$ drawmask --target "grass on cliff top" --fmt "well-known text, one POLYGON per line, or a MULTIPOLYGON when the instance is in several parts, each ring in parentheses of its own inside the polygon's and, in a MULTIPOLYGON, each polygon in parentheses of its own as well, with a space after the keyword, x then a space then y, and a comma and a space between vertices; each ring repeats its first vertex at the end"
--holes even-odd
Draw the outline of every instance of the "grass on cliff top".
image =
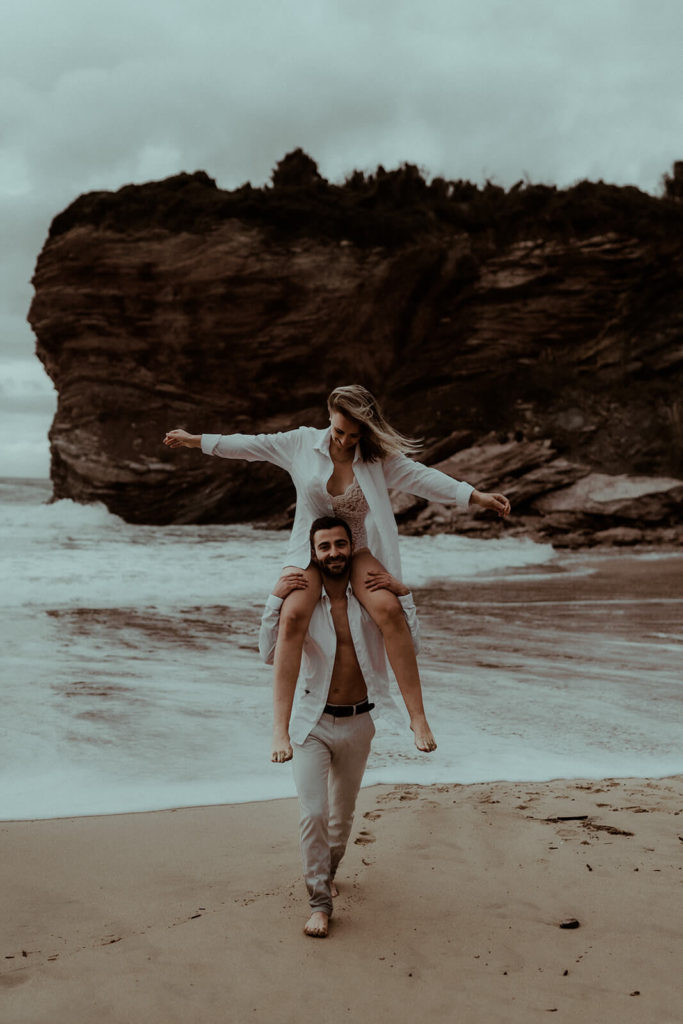
POLYGON ((172 232, 204 233, 223 221, 235 218, 259 227, 283 241, 304 237, 335 244, 345 239, 359 246, 395 248, 430 236, 466 232, 483 243, 506 244, 522 238, 572 238, 612 232, 634 238, 666 240, 677 246, 683 226, 683 203, 673 196, 653 197, 636 188, 583 181, 567 189, 521 181, 507 190, 489 181, 482 187, 467 181, 425 180, 418 168, 408 163, 390 172, 379 166, 374 174, 352 173, 342 185, 332 185, 319 175, 315 162, 299 149, 287 155, 274 169, 271 185, 255 189, 248 183, 233 191, 221 190, 205 172, 183 173, 158 182, 123 187, 116 192, 91 192, 78 198, 52 221, 49 237, 54 238, 77 226, 86 224, 122 234, 160 228, 172 232))

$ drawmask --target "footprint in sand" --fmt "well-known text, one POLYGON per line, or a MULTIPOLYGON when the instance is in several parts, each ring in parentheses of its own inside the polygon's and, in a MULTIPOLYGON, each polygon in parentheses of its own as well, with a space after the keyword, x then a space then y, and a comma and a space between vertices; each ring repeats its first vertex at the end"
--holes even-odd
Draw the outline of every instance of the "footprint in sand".
POLYGON ((14 988, 31 980, 31 976, 23 971, 20 973, 18 972, 14 972, 0 976, 0 987, 7 989, 14 988))
POLYGON ((382 817, 381 812, 377 810, 368 811, 363 814, 364 818, 371 821, 375 821, 382 817))
POLYGON ((377 798, 379 802, 385 803, 397 799, 401 801, 418 799, 418 794, 411 791, 412 790, 395 789, 395 790, 382 794, 377 798))
POLYGON ((359 835, 354 841, 356 845, 366 845, 375 842, 375 837, 370 833, 365 830, 362 830, 359 835))

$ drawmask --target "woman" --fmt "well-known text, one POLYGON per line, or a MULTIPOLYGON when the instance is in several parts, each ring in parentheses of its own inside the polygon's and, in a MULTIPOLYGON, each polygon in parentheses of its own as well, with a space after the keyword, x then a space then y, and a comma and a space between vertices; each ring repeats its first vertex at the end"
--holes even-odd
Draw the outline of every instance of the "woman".
MULTIPOLYGON (((360 384, 336 388, 327 399, 331 425, 327 430, 305 427, 282 433, 253 435, 192 435, 183 430, 170 430, 163 442, 170 447, 200 447, 205 454, 273 463, 290 472, 297 494, 296 512, 287 555, 287 573, 294 588, 283 603, 274 662, 274 701, 291 704, 300 667, 303 643, 314 607, 320 596, 322 583, 318 569, 311 564, 309 527, 317 517, 334 514, 349 522, 353 536, 352 586, 355 594, 382 631, 387 654, 407 708, 417 748, 427 753, 437 748, 425 715, 419 675, 412 639, 398 599, 384 587, 386 572, 401 579, 397 529, 387 489, 392 488, 432 500, 464 507, 471 503, 496 511, 501 516, 509 515, 510 503, 503 494, 485 493, 408 458, 419 446, 393 429, 385 420, 373 395, 360 384)), ((272 761, 287 761, 293 756, 287 731, 276 730, 273 737, 272 761)))

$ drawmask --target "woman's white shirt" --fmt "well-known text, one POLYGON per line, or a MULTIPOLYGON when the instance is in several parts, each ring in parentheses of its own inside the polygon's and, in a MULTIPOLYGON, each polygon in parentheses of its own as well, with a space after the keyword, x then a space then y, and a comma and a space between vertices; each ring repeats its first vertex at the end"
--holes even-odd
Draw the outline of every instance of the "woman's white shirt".
MULTIPOLYGON (((309 533, 312 522, 319 517, 333 514, 332 499, 326 488, 334 467, 329 451, 331 430, 302 427, 287 432, 254 435, 236 434, 228 435, 202 434, 201 449, 206 454, 228 458, 270 462, 289 472, 297 493, 296 512, 284 565, 306 568, 310 561, 309 533)), ((437 470, 422 465, 403 455, 393 455, 375 462, 363 462, 357 445, 352 469, 368 503, 369 511, 366 521, 369 549, 391 574, 401 579, 398 533, 389 495, 389 487, 430 500, 467 507, 474 487, 464 482, 458 481, 437 470)))

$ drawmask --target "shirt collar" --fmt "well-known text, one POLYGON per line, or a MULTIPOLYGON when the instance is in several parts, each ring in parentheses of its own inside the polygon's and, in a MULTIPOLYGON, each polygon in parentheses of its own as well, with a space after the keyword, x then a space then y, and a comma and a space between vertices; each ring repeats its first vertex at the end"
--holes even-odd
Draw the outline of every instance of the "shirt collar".
POLYGON ((323 431, 321 436, 314 446, 314 450, 318 451, 325 455, 329 456, 329 447, 331 435, 331 428, 329 427, 323 431))
MULTIPOLYGON (((325 604, 330 605, 330 599, 325 587, 323 583, 321 596, 320 600, 325 604)), ((348 601, 349 598, 356 596, 353 593, 350 579, 349 579, 345 593, 348 601)))

